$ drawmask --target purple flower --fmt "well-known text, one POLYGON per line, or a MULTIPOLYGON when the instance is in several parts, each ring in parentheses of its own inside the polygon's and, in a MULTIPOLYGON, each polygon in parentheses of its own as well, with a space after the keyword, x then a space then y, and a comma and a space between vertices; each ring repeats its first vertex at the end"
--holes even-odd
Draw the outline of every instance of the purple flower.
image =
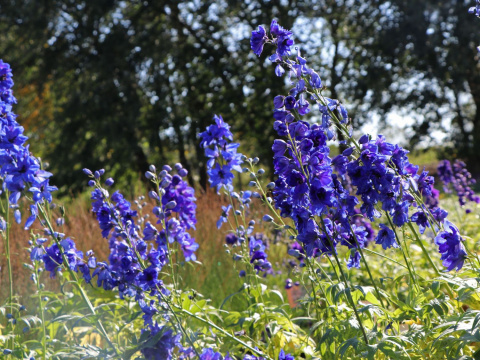
POLYGON ((430 225, 429 220, 426 213, 422 210, 420 210, 412 215, 411 217, 411 221, 416 223, 418 226, 421 234, 423 234, 424 233, 426 228, 431 226, 430 225))
POLYGON ((229 213, 232 208, 231 204, 226 206, 222 206, 222 213, 216 225, 217 225, 217 229, 220 229, 223 224, 224 223, 228 221, 228 219, 229 213))
POLYGON ((441 259, 443 261, 443 265, 450 271, 456 268, 457 271, 463 267, 464 262, 467 257, 467 253, 463 244, 464 241, 460 235, 457 227, 447 220, 444 220, 444 231, 440 232, 435 238, 435 244, 437 244, 439 248, 439 252, 442 254, 441 259))
POLYGON ((268 38, 266 35, 266 31, 264 27, 263 26, 259 26, 257 31, 252 31, 251 41, 250 39, 251 48, 256 55, 260 56, 263 50, 264 45, 268 38))
POLYGON ((181 334, 174 335, 173 330, 164 326, 158 328, 158 324, 151 333, 150 336, 152 338, 155 336, 158 340, 153 344, 149 346, 144 347, 141 351, 143 355, 146 359, 155 360, 172 360, 175 347, 181 347, 180 341, 181 337, 181 334), (155 335, 161 334, 160 339, 155 335))
POLYGON ((10 66, 8 63, 4 63, 0 58, 0 93, 7 91, 11 88, 13 87, 12 73, 11 70, 10 66))
POLYGON ((399 246, 396 240, 396 239, 394 231, 385 225, 384 224, 380 224, 380 229, 375 240, 376 244, 378 244, 382 245, 383 249, 387 249, 391 247, 398 248, 399 246))
POLYGON ((205 150, 205 154, 208 159, 207 164, 207 172, 211 186, 217 188, 217 193, 223 187, 229 191, 233 191, 233 181, 234 177, 232 170, 241 172, 241 154, 236 152, 239 144, 230 142, 234 139, 230 130, 230 126, 224 122, 222 117, 214 115, 215 124, 208 126, 205 132, 200 133, 201 140, 200 144, 205 150))

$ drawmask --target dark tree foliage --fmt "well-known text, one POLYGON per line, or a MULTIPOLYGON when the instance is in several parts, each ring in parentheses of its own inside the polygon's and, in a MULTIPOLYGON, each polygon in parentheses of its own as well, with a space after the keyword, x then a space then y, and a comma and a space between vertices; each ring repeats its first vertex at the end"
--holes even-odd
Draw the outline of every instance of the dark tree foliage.
MULTIPOLYGON (((29 88, 28 96, 21 97, 18 112, 28 114, 32 105, 49 106, 49 122, 36 116, 28 130, 35 130, 32 140, 45 139, 45 147, 33 145, 49 162, 57 184, 68 185, 68 189, 79 189, 85 182, 79 171, 85 166, 93 169, 105 167, 114 177, 133 182, 152 164, 178 160, 199 175, 200 184, 206 184, 203 155, 197 151, 198 135, 210 122, 214 113, 220 113, 237 127, 242 139, 271 137, 270 126, 266 126, 270 105, 261 100, 265 95, 255 94, 255 75, 244 76, 253 59, 249 49, 250 15, 249 5, 214 1, 100 1, 92 2, 47 0, 42 2, 30 1, 4 1, 0 6, 0 20, 2 31, 0 46, 3 56, 15 69, 17 88, 29 88), (33 100, 42 99, 41 105, 33 100)), ((260 24, 286 11, 282 5, 272 3, 264 4, 256 13, 260 24)), ((276 89, 282 86, 281 81, 275 78, 264 81, 276 89)), ((293 24, 286 15, 283 20, 286 27, 293 24)), ((269 155, 264 146, 253 147, 269 155)))
POLYGON ((454 123, 453 140, 465 145, 462 151, 473 156, 478 152, 472 144, 480 144, 480 116, 473 105, 480 94, 475 46, 480 40, 475 38, 475 17, 467 15, 468 4, 461 1, 350 1, 346 0, 202 1, 117 1, 5 0, 0 3, 0 54, 14 68, 19 113, 31 136, 32 148, 49 162, 55 183, 71 190, 79 190, 86 183, 80 168, 104 168, 120 182, 137 182, 150 163, 161 164, 180 160, 203 187, 207 183, 202 152, 198 151, 198 134, 210 123, 214 113, 220 114, 231 123, 246 153, 260 156, 267 165, 271 156, 270 144, 273 139, 271 93, 284 93, 289 85, 273 75, 265 78, 263 67, 270 67, 266 54, 258 61, 248 48, 251 29, 276 17, 285 28, 294 28, 299 35, 297 43, 314 43, 317 50, 308 54, 309 64, 317 69, 329 88, 330 96, 347 100, 351 115, 357 123, 368 121, 373 111, 381 115, 401 109, 422 115, 424 120, 417 125, 415 141, 428 135, 431 127, 447 115, 454 123))
POLYGON ((420 115, 419 119, 413 129, 411 141, 413 145, 420 140, 428 137, 431 132, 436 129, 449 133, 449 138, 452 142, 453 155, 467 159, 469 167, 478 175, 480 171, 480 81, 479 55, 476 48, 480 43, 480 20, 467 12, 469 7, 475 5, 474 1, 465 0, 425 1, 408 1, 394 0, 392 10, 395 25, 390 36, 396 52, 402 60, 400 73, 401 78, 391 87, 384 106, 388 109, 395 106, 404 108, 420 115))

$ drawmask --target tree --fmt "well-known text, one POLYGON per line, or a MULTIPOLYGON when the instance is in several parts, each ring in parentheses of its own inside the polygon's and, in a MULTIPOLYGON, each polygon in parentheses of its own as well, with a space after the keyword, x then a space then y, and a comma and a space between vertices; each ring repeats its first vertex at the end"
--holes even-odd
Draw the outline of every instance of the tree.
POLYGON ((264 54, 259 62, 249 50, 250 31, 260 24, 267 25, 276 17, 284 27, 296 30, 298 45, 307 44, 312 51, 307 54, 310 66, 318 69, 332 96, 345 101, 355 122, 364 123, 375 113, 381 116, 393 111, 415 112, 424 117, 416 126, 413 141, 426 138, 432 128, 447 117, 453 122, 452 139, 459 144, 470 144, 459 148, 468 157, 475 160, 480 137, 480 117, 475 100, 480 101, 477 62, 474 18, 466 13, 468 3, 451 0, 439 2, 354 0, 194 1, 131 1, 107 0, 94 2, 47 0, 41 2, 9 0, 0 5, 0 50, 5 60, 13 66, 18 89, 23 89, 16 112, 28 115, 27 129, 32 135, 32 148, 50 163, 55 183, 71 190, 81 189, 86 183, 80 168, 104 168, 122 183, 136 181, 152 163, 159 164, 180 161, 190 170, 190 180, 197 180, 203 186, 207 185, 203 154, 198 150, 198 135, 211 121, 213 114, 221 114, 231 124, 248 154, 260 156, 265 164, 270 163, 271 151, 267 144, 273 141, 271 92, 286 92, 289 86, 276 76, 263 77, 263 68, 271 65, 264 54), (45 147, 34 142, 41 138, 47 139, 45 147))

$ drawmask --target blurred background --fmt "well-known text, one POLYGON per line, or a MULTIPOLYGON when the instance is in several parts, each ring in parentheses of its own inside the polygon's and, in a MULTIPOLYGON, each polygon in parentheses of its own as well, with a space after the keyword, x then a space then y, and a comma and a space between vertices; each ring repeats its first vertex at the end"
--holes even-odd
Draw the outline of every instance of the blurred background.
POLYGON ((87 182, 81 168, 105 168, 123 189, 133 189, 149 165, 180 162, 190 171, 190 181, 200 188, 207 186, 204 153, 198 149, 198 135, 212 120, 213 114, 221 114, 232 126, 243 153, 261 158, 265 167, 271 164, 270 144, 273 140, 272 98, 288 91, 288 84, 275 76, 266 50, 259 60, 250 50, 249 40, 252 29, 262 24, 268 26, 273 18, 296 34, 296 42, 311 67, 317 70, 327 88, 327 96, 340 99, 347 107, 357 133, 382 134, 416 151, 417 156, 426 156, 427 163, 442 158, 462 158, 474 175, 480 175, 480 81, 479 58, 476 48, 480 43, 480 20, 467 13, 474 0, 402 0, 382 1, 366 0, 178 1, 161 0, 129 1, 103 0, 88 1, 70 0, 1 0, 0 5, 0 58, 12 65, 18 102, 15 111, 30 137, 30 149, 47 163, 54 176, 51 182, 59 186, 64 194, 81 191, 87 182))

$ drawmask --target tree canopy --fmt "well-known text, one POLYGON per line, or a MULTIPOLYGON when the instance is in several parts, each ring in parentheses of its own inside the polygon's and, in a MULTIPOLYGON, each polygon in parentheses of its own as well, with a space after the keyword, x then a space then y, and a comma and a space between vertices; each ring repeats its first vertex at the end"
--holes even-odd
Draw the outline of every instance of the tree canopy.
POLYGON ((345 101, 355 122, 368 122, 374 114, 383 118, 391 111, 416 114, 412 142, 427 138, 434 128, 451 127, 450 140, 459 145, 457 154, 473 164, 478 161, 480 142, 480 87, 476 46, 480 41, 475 35, 476 19, 467 13, 469 1, 339 1, 335 0, 215 1, 127 1, 105 0, 96 2, 47 0, 41 2, 5 0, 0 5, 0 49, 3 60, 12 64, 16 81, 17 111, 31 136, 32 148, 50 163, 50 169, 55 175, 54 182, 71 190, 80 190, 85 183, 80 171, 84 166, 94 169, 104 167, 117 179, 124 183, 136 181, 151 163, 182 162, 203 187, 206 183, 203 153, 198 151, 198 135, 211 121, 213 114, 220 114, 231 123, 246 152, 262 157, 267 165, 271 152, 269 144, 273 138, 271 93, 289 88, 280 78, 260 75, 269 62, 264 55, 260 65, 250 50, 249 38, 251 30, 276 18, 283 27, 296 29, 298 44, 313 43, 318 50, 307 54, 309 65, 316 68, 328 87, 331 96, 345 101))

